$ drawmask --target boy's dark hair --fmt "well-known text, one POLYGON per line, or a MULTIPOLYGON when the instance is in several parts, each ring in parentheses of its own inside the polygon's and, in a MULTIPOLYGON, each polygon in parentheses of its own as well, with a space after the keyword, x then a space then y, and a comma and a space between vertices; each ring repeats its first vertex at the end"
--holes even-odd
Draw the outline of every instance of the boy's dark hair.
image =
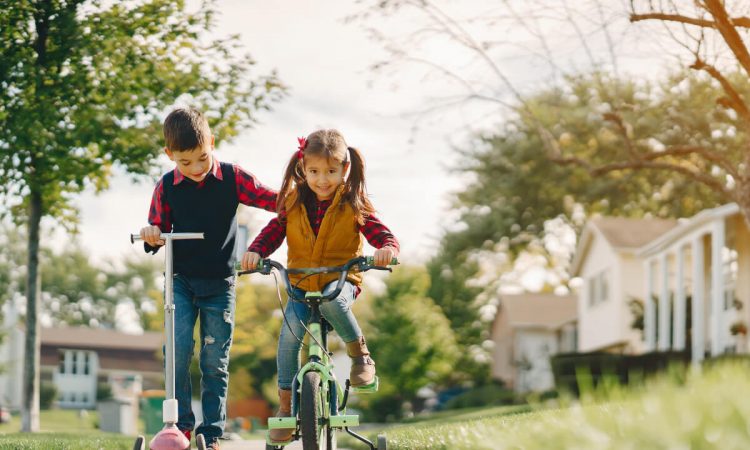
POLYGON ((211 131, 205 116, 198 110, 192 107, 186 108, 177 108, 170 113, 165 120, 163 126, 163 131, 166 148, 172 151, 181 151, 192 150, 203 147, 205 143, 210 141, 211 137, 211 131))

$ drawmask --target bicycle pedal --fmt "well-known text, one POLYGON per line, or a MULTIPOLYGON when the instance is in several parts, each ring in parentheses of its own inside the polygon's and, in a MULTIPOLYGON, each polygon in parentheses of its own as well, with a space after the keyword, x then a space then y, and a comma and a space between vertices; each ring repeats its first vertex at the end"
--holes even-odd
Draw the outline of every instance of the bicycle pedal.
POLYGON ((364 394, 373 393, 377 392, 379 387, 379 378, 375 375, 374 381, 370 384, 356 387, 352 386, 349 388, 354 392, 360 394, 364 394))
POLYGON ((268 417, 268 429, 296 429, 297 425, 297 417, 268 417))

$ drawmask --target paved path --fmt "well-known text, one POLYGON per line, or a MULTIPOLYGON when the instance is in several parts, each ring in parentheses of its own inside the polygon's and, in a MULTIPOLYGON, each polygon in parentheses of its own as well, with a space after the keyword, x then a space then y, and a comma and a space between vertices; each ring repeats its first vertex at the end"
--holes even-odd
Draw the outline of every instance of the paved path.
MULTIPOLYGON (((265 441, 261 440, 221 440, 221 450, 265 450, 265 441)), ((301 441, 296 441, 285 447, 284 450, 302 450, 302 445, 301 441)), ((339 450, 347 450, 347 449, 339 447, 339 450)))
MULTIPOLYGON (((221 450, 265 450, 265 441, 261 440, 221 440, 221 450)), ((302 446, 300 441, 297 441, 285 447, 285 450, 301 450, 302 446)))
MULTIPOLYGON (((221 450, 265 450, 265 441, 261 440, 221 440, 221 450)), ((284 450, 302 450, 302 445, 301 441, 296 441, 285 447, 284 450)), ((339 447, 339 450, 347 450, 347 449, 339 447)))

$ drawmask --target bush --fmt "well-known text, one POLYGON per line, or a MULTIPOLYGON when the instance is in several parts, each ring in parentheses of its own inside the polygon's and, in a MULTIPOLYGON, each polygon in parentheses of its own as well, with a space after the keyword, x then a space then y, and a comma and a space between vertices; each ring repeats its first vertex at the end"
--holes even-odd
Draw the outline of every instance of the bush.
POLYGON ((600 352, 590 353, 572 353, 555 355, 550 360, 557 390, 579 395, 582 388, 593 388, 605 381, 624 385, 640 380, 647 376, 662 372, 672 367, 677 367, 681 370, 689 364, 690 355, 686 352, 654 352, 638 355, 625 355, 600 352))
POLYGON ((516 396, 514 392, 506 388, 500 384, 494 383, 470 389, 452 398, 445 403, 442 409, 446 410, 463 408, 514 404, 516 401, 516 396))
POLYGON ((53 403, 56 399, 58 394, 58 390, 54 384, 50 382, 42 382, 40 386, 40 409, 49 410, 53 403))
POLYGON ((113 398, 111 386, 107 383, 98 383, 96 393, 96 400, 98 401, 109 400, 113 398))

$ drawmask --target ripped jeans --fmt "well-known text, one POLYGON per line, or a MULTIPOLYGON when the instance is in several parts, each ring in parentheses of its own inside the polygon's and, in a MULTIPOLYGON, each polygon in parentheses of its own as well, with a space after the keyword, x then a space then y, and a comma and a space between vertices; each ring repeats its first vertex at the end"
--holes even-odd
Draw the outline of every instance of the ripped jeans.
MULTIPOLYGON (((279 340, 277 354, 278 385, 280 389, 291 389, 294 377, 299 368, 301 343, 296 339, 304 337, 306 331, 301 323, 308 324, 311 318, 311 308, 302 302, 290 300, 286 304, 285 315, 294 333, 289 329, 286 323, 282 323, 279 340)), ((331 325, 345 343, 354 341, 363 335, 351 308, 356 298, 357 288, 347 280, 339 294, 335 299, 322 303, 319 308, 322 315, 331 325)), ((335 281, 325 285, 322 293, 326 294, 334 290, 336 283, 335 281)), ((295 289, 296 296, 304 297, 306 291, 295 289)))
POLYGON ((222 436, 226 420, 226 402, 227 398, 229 353, 233 334, 235 311, 235 276, 224 279, 218 278, 198 278, 175 274, 174 279, 175 329, 175 395, 178 402, 178 428, 182 430, 192 430, 195 425, 195 417, 191 408, 192 389, 190 375, 190 365, 194 352, 194 331, 196 320, 200 317, 200 355, 199 364, 202 376, 200 385, 203 422, 196 428, 196 433, 202 433, 209 443, 222 436))

